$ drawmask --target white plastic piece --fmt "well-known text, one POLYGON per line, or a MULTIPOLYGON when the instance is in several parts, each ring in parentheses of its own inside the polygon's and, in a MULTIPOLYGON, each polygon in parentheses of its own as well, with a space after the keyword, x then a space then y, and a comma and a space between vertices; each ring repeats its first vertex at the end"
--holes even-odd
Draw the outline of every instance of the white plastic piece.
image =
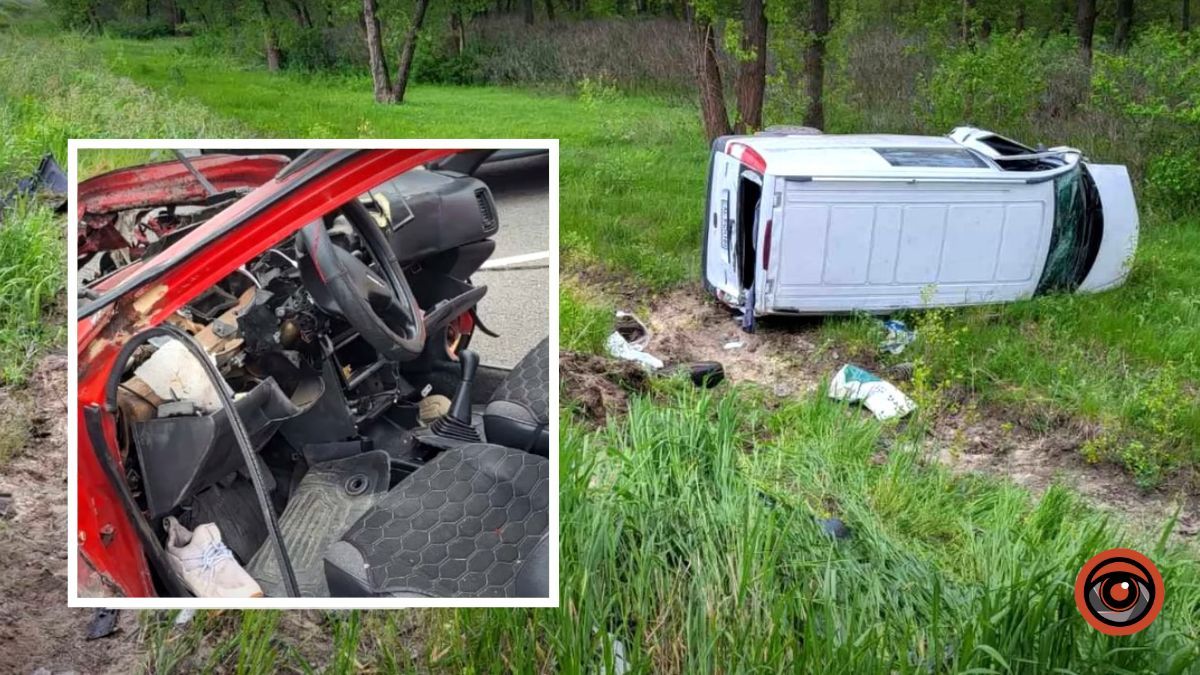
POLYGON ((135 375, 143 381, 163 400, 190 400, 195 402, 198 408, 205 412, 211 412, 220 408, 221 404, 217 392, 204 371, 203 367, 183 344, 177 341, 170 341, 160 347, 143 363, 135 371, 135 375))
POLYGON ((732 341, 724 344, 723 347, 726 350, 734 350, 743 348, 746 344, 742 341, 732 341))
POLYGON ((608 338, 606 344, 609 353, 614 357, 639 363, 648 369, 655 370, 661 369, 664 365, 663 361, 652 355, 639 349, 630 343, 617 332, 613 332, 608 338))
POLYGON ((837 400, 860 403, 869 409, 877 419, 884 420, 906 416, 916 409, 916 404, 893 385, 856 366, 844 365, 833 378, 829 385, 828 396, 837 400))

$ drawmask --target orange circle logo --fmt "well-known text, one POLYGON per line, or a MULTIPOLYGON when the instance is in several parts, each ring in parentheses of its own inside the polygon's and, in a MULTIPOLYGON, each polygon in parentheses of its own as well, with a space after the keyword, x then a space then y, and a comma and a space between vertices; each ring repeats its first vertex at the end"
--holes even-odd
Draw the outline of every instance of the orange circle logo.
POLYGON ((1147 557, 1131 549, 1113 548, 1092 557, 1083 567, 1077 577, 1074 588, 1077 607, 1087 623, 1106 635, 1128 635, 1143 630, 1158 616, 1165 598, 1162 578, 1157 568, 1147 557))

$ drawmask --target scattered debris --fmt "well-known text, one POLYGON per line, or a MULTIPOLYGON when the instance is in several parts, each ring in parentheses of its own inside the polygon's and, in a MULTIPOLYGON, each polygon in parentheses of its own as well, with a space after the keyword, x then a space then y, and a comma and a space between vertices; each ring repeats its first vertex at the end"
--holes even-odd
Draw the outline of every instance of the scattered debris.
POLYGON ((4 491, 0 491, 0 519, 10 519, 16 516, 16 512, 14 499, 11 492, 4 491))
POLYGON ((681 372, 686 373, 693 383, 698 387, 713 388, 725 380, 724 366, 719 362, 711 361, 705 361, 679 365, 672 368, 672 372, 681 372))
POLYGON ((120 612, 116 609, 101 608, 97 608, 93 614, 87 628, 86 639, 93 640, 108 637, 117 631, 117 624, 120 612))
POLYGON ((16 189, 0 199, 0 213, 4 207, 18 197, 32 196, 41 194, 47 197, 51 206, 57 211, 64 211, 67 204, 67 177, 51 154, 46 154, 42 159, 35 173, 19 181, 16 189))
POLYGON ((888 333, 880 345, 881 350, 892 355, 897 355, 902 353, 906 348, 910 344, 916 339, 916 332, 908 328, 902 321, 896 320, 888 320, 883 322, 883 326, 888 333))
POLYGON ((916 404, 893 385, 856 366, 848 364, 842 367, 831 381, 828 390, 828 396, 838 400, 861 403, 871 411, 877 419, 882 420, 905 416, 916 409, 916 404))
POLYGON ((190 623, 194 617, 196 612, 196 608, 186 608, 179 611, 175 618, 174 623, 175 626, 184 626, 190 623))
POLYGON ((825 534, 836 540, 843 540, 848 539, 853 535, 851 530, 840 518, 818 518, 817 521, 825 534))
POLYGON ((742 341, 731 341, 724 344, 723 348, 726 350, 733 350, 742 349, 746 344, 742 341))
POLYGON ((612 637, 612 648, 613 660, 611 673, 614 675, 624 675, 629 669, 629 665, 627 660, 625 647, 622 641, 615 637, 612 637))
POLYGON ((609 353, 616 358, 639 363, 648 370, 659 370, 665 365, 662 360, 644 351, 645 347, 650 341, 650 333, 643 322, 635 316, 627 312, 616 311, 616 326, 614 332, 607 339, 606 346, 609 353))

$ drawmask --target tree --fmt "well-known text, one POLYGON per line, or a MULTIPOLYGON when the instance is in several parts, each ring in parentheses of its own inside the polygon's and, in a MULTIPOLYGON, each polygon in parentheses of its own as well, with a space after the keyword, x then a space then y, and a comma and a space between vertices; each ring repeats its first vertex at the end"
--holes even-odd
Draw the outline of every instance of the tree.
POLYGON ((1092 60, 1093 40, 1096 17, 1096 0, 1077 0, 1076 11, 1076 26, 1080 49, 1085 63, 1090 67, 1092 60))
POLYGON ((825 125, 823 102, 824 67, 826 44, 830 29, 829 0, 812 0, 809 15, 810 43, 806 46, 804 54, 807 104, 804 120, 804 125, 823 130, 825 125))
POLYGON ((270 8, 269 0, 261 0, 261 8, 263 16, 264 28, 264 47, 266 55, 267 66, 268 72, 276 72, 280 70, 281 54, 278 39, 271 13, 270 8))
POLYGON ((533 0, 522 0, 523 22, 524 20, 525 25, 534 25, 534 11, 533 0))
POLYGON ((767 21, 764 11, 764 0, 742 0, 742 10, 741 59, 738 66, 735 82, 738 115, 735 126, 735 132, 740 134, 761 129, 767 58, 767 21))
POLYGON ((1190 0, 1182 0, 1181 15, 1181 28, 1183 32, 1189 32, 1191 28, 1190 15, 1190 0))
POLYGON ((1117 0, 1116 7, 1116 25, 1114 39, 1114 46, 1117 51, 1125 51, 1129 45, 1134 17, 1134 4, 1133 0, 1117 0))
POLYGON ((383 51, 381 29, 380 23, 378 19, 376 0, 363 0, 363 17, 370 69, 372 77, 375 101, 381 103, 390 103, 395 100, 392 92, 385 55, 383 51))
POLYGON ((725 105, 722 80, 717 54, 717 45, 714 27, 709 19, 698 12, 694 6, 688 4, 687 13, 694 47, 696 76, 699 93, 702 122, 707 139, 710 143, 718 137, 732 133, 725 105))
POLYGON ((392 100, 398 104, 403 102, 411 70, 412 62, 417 40, 421 29, 428 6, 430 0, 417 0, 413 18, 402 47, 394 85, 392 91, 392 100))

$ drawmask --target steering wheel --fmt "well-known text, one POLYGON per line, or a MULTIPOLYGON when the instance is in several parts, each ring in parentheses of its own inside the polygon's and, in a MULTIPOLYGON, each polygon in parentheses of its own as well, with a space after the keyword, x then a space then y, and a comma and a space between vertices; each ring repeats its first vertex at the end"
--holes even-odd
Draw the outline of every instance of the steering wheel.
POLYGON ((362 204, 355 199, 340 209, 362 241, 364 246, 378 264, 380 274, 348 251, 333 244, 324 221, 318 220, 304 227, 296 237, 303 256, 300 265, 302 280, 318 306, 325 311, 341 315, 384 358, 394 361, 410 361, 421 355, 426 341, 426 332, 421 312, 394 253, 379 226, 362 204))

